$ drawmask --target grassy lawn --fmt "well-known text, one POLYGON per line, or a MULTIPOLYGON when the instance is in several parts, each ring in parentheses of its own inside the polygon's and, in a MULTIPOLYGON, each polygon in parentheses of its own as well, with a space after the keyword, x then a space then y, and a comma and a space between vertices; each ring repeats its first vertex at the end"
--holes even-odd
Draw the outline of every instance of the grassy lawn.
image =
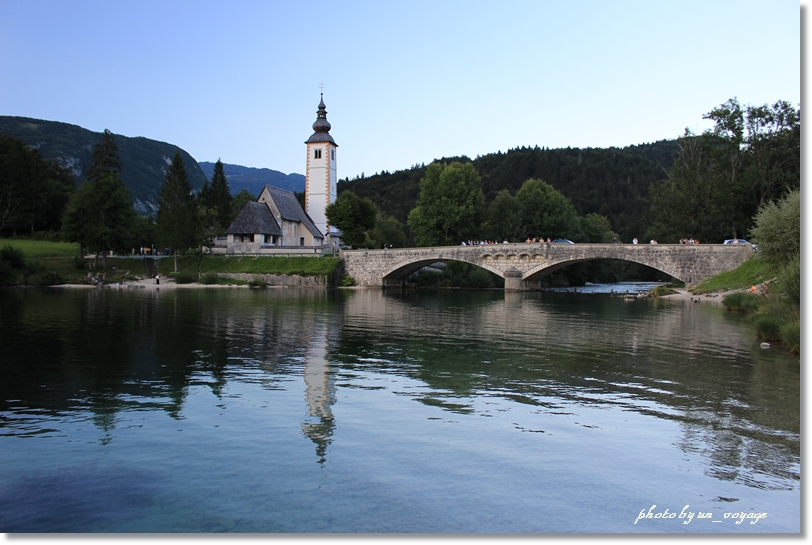
POLYGON ((79 245, 75 243, 68 243, 44 241, 5 239, 0 238, 0 247, 10 245, 18 249, 22 250, 27 258, 52 257, 71 257, 79 255, 79 245))
POLYGON ((759 284, 774 278, 777 272, 772 265, 764 262, 759 255, 756 255, 748 260, 735 270, 721 273, 699 284, 689 291, 695 294, 700 294, 722 290, 731 290, 747 288, 755 284, 759 284))

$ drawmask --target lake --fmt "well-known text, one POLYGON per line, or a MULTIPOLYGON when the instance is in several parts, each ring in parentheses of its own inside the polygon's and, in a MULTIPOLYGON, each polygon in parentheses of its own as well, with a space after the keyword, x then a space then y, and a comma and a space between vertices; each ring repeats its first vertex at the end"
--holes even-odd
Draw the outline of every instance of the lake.
POLYGON ((628 300, 594 288, 593 293, 279 289, 170 289, 0 289, 0 346, 2 350, 0 416, 0 532, 153 532, 708 533, 800 532, 800 360, 780 347, 763 350, 744 317, 713 303, 651 299, 628 300))

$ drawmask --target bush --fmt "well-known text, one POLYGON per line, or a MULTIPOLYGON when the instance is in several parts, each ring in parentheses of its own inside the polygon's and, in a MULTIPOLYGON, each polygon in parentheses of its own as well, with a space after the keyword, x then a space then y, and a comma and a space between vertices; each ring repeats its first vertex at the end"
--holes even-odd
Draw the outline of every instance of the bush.
POLYGON ((800 309, 801 301, 801 282, 800 259, 800 254, 795 254, 787 264, 779 273, 777 279, 778 288, 781 294, 786 295, 789 301, 800 309))
POLYGON ((87 268, 87 264, 85 259, 79 256, 74 256, 73 261, 73 267, 77 270, 84 270, 87 268))
POLYGON ((800 343, 801 333, 800 320, 795 320, 784 324, 780 328, 780 335, 782 342, 788 346, 790 350, 796 353, 800 353, 800 343))
POLYGON ((23 251, 7 244, 0 251, 0 260, 5 262, 14 269, 21 270, 25 268, 25 257, 23 251))
POLYGON ((771 314, 763 314, 755 317, 754 322, 758 336, 768 340, 772 340, 776 341, 781 340, 781 329, 782 325, 780 319, 771 314))
POLYGON ((356 285, 354 279, 349 275, 345 274, 341 276, 341 281, 340 283, 342 287, 349 287, 354 286, 356 285))
POLYGON ((768 203, 759 210, 754 219, 755 224, 751 231, 750 236, 759 246, 759 251, 763 253, 769 261, 781 264, 787 263, 793 256, 799 254, 801 230, 800 213, 801 206, 800 191, 792 190, 777 203, 768 203))
POLYGON ((651 296, 657 297, 676 294, 679 292, 666 285, 661 285, 663 286, 658 286, 649 292, 651 296))
POLYGON ((736 292, 726 295, 723 299, 722 303, 727 309, 732 311, 751 312, 757 311, 759 307, 759 297, 749 292, 736 292))
POLYGON ((211 285, 217 284, 221 281, 218 273, 211 271, 204 273, 200 279, 200 284, 211 285))
POLYGON ((187 284, 195 282, 196 278, 193 274, 186 272, 179 272, 172 276, 176 284, 187 284))
POLYGON ((247 283, 251 287, 259 287, 263 288, 267 287, 268 283, 260 277, 258 276, 254 276, 254 278, 247 283))

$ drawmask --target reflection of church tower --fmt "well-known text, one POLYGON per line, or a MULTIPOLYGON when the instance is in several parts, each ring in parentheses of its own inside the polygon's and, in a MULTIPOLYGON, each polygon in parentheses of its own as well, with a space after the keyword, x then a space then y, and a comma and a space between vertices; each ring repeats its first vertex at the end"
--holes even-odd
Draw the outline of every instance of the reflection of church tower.
POLYGON ((307 146, 306 180, 305 197, 305 210, 316 226, 325 236, 325 244, 333 244, 338 237, 337 231, 329 226, 324 212, 327 205, 335 202, 337 194, 336 153, 337 145, 329 133, 331 126, 326 117, 327 113, 322 94, 317 114, 317 119, 313 125, 314 132, 306 142, 307 146))
POLYGON ((322 323, 314 327, 305 359, 304 368, 304 379, 306 387, 305 395, 310 419, 302 423, 303 433, 316 444, 316 452, 319 457, 319 462, 324 463, 327 448, 331 442, 334 428, 334 419, 331 408, 335 401, 335 389, 334 380, 330 374, 330 368, 326 355, 326 349, 328 333, 326 324, 322 323))

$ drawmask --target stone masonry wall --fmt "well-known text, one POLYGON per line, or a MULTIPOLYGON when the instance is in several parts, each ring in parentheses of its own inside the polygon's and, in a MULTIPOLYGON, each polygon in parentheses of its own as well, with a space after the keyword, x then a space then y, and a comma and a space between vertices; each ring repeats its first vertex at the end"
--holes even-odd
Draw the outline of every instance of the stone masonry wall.
POLYGON ((309 287, 327 287, 327 278, 323 276, 308 276, 288 275, 266 274, 228 273, 220 273, 219 276, 247 281, 257 278, 261 279, 269 285, 274 286, 309 287))
POLYGON ((754 255, 751 245, 684 245, 570 244, 521 243, 488 245, 377 250, 341 251, 347 274, 353 277, 357 285, 368 286, 399 285, 400 280, 425 265, 439 261, 461 261, 473 264, 510 279, 506 289, 526 289, 553 267, 558 268, 564 264, 597 259, 617 259, 641 263, 662 271, 684 282, 690 286, 721 272, 732 270, 754 255))

